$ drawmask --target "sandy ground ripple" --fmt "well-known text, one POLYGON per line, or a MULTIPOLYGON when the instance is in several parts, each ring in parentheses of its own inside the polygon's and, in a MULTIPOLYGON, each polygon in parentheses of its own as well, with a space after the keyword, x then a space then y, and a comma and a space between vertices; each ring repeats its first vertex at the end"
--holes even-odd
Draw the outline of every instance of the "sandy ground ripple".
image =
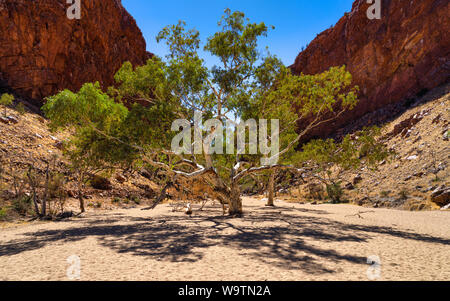
POLYGON ((182 213, 172 213, 169 205, 161 205, 153 211, 143 211, 138 208, 109 212, 88 213, 85 217, 54 223, 37 222, 13 228, 0 229, 0 280, 69 280, 68 275, 74 277, 74 261, 68 262, 68 258, 74 255, 80 259, 80 280, 215 280, 369 280, 368 275, 378 280, 450 280, 450 211, 412 212, 383 209, 369 209, 348 205, 304 205, 279 202, 277 208, 265 208, 263 202, 246 197, 243 204, 247 214, 241 219, 232 219, 221 216, 222 209, 217 205, 210 204, 201 212, 195 211, 191 219, 182 213), (366 260, 370 255, 380 259, 380 265, 369 265, 366 260))

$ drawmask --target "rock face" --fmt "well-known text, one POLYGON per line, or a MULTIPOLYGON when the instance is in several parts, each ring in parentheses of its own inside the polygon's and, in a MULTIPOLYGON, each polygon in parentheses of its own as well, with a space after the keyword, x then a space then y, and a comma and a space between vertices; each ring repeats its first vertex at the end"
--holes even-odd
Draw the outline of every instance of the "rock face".
POLYGON ((442 207, 446 206, 446 205, 450 204, 450 189, 448 186, 447 189, 444 185, 444 187, 438 188, 434 191, 433 192, 431 196, 431 200, 435 203, 442 207))
POLYGON ((449 0, 421 0, 409 1, 381 0, 382 15, 380 20, 368 20, 367 11, 370 5, 366 0, 355 0, 351 12, 342 17, 336 25, 320 34, 297 58, 292 68, 294 73, 314 74, 322 72, 333 66, 346 65, 353 76, 354 83, 360 87, 360 103, 354 110, 345 114, 338 120, 317 129, 311 136, 327 136, 356 119, 368 113, 405 99, 413 97, 450 80, 450 20, 449 16, 450 4, 449 0))
POLYGON ((136 65, 143 64, 151 55, 146 50, 146 43, 134 19, 123 7, 120 0, 81 0, 81 19, 70 20, 67 16, 66 11, 71 5, 65 0, 0 0, 0 88, 10 88, 20 95, 34 100, 36 104, 42 104, 42 98, 56 93, 65 88, 76 90, 85 82, 99 81, 104 87, 112 84, 114 74, 120 67, 124 61, 130 61, 136 65))

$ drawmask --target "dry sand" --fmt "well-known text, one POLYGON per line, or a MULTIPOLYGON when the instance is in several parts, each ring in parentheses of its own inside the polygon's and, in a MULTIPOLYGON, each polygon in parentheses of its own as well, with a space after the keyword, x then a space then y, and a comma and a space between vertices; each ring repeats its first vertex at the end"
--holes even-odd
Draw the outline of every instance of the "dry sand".
POLYGON ((195 211, 192 219, 180 212, 172 213, 170 205, 161 205, 153 211, 143 211, 138 208, 108 212, 91 212, 84 217, 53 223, 38 222, 12 228, 0 229, 0 280, 67 280, 68 256, 75 255, 80 258, 81 280, 292 280, 368 280, 368 256, 376 255, 380 258, 380 280, 450 280, 450 211, 410 212, 385 209, 367 209, 350 205, 304 205, 278 202, 276 208, 266 208, 261 200, 244 198, 244 207, 247 213, 243 219, 232 219, 221 216, 222 209, 217 205, 208 204, 203 212, 195 211))

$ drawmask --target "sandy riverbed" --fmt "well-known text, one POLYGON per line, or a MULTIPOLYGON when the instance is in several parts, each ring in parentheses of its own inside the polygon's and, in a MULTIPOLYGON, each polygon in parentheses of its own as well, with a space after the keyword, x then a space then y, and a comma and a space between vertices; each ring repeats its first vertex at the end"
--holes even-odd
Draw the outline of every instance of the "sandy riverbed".
POLYGON ((304 205, 278 202, 276 208, 266 208, 261 200, 244 198, 245 216, 240 219, 221 217, 222 209, 217 205, 208 204, 202 212, 195 211, 192 218, 180 213, 172 213, 170 205, 162 205, 151 211, 143 211, 138 208, 107 212, 91 212, 84 217, 53 223, 38 222, 11 228, 0 229, 0 280, 68 280, 67 269, 76 275, 67 260, 73 254, 80 258, 80 280, 303 280, 368 280, 368 256, 377 256, 381 262, 379 269, 371 269, 369 274, 381 280, 450 280, 450 211, 412 212, 383 209, 367 209, 350 205, 304 205))

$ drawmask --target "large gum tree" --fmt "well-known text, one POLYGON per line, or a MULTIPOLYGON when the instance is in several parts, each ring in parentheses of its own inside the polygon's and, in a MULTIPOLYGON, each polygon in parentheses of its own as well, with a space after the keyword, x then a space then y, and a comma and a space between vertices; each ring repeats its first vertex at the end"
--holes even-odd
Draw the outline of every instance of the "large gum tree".
MULTIPOLYGON (((240 182, 252 174, 279 169, 296 169, 286 163, 303 136, 319 125, 335 118, 357 103, 356 88, 351 86, 352 76, 342 67, 335 67, 321 74, 294 76, 275 56, 259 51, 258 41, 268 33, 269 29, 264 23, 251 23, 242 12, 231 12, 228 8, 219 23, 219 31, 207 39, 203 50, 217 59, 217 64, 209 69, 200 55, 200 33, 195 30, 186 30, 184 21, 164 28, 157 37, 158 42, 165 41, 170 52, 165 58, 153 57, 143 66, 135 68, 129 63, 125 63, 115 76, 117 85, 104 94, 97 85, 88 84, 77 94, 65 91, 49 98, 44 108, 53 128, 72 128, 79 149, 108 164, 145 164, 164 171, 169 180, 154 203, 154 207, 165 197, 167 189, 172 185, 188 185, 194 179, 200 179, 209 185, 213 193, 209 196, 228 206, 229 215, 236 216, 243 214, 240 182), (258 150, 250 156, 247 151, 255 148, 255 141, 249 138, 244 143, 245 152, 225 152, 228 145, 236 145, 237 124, 250 118, 279 120, 279 150, 265 155, 258 150), (205 119, 213 119, 227 125, 221 128, 217 123, 207 123, 191 131, 192 137, 200 138, 200 145, 192 142, 181 154, 172 150, 171 143, 179 128, 172 126, 175 119, 187 120, 186 125, 195 125, 195 116, 200 113, 205 119), (297 128, 297 122, 304 117, 311 121, 306 128, 297 128), (219 140, 215 134, 221 130, 234 140, 219 140), (224 146, 224 153, 208 151, 224 146), (86 98, 82 92, 88 88, 90 92, 86 98), (200 148, 201 154, 193 152, 200 148)), ((268 133, 271 133, 271 122, 267 122, 268 133)), ((267 137, 269 141, 275 139, 272 135, 267 137)))

